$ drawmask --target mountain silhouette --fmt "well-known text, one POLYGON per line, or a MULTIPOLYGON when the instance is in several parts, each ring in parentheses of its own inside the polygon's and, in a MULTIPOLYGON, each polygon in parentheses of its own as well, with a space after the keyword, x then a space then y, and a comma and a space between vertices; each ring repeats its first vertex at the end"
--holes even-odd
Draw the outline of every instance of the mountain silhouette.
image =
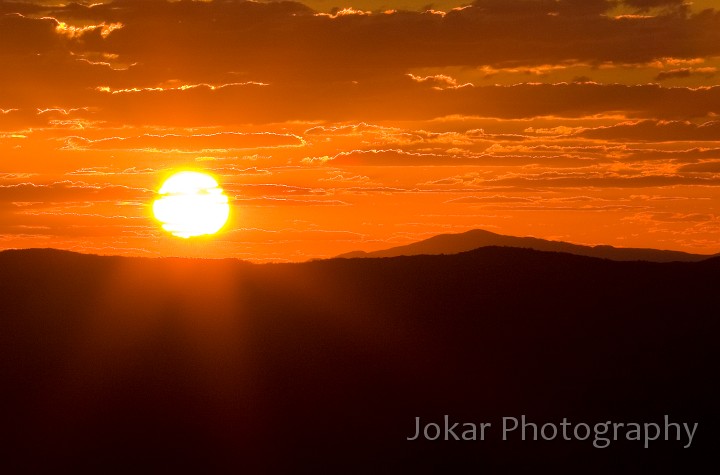
POLYGON ((696 262, 706 259, 712 256, 694 254, 677 251, 636 248, 617 248, 609 245, 587 246, 528 237, 518 237, 502 235, 478 229, 457 234, 444 234, 411 244, 373 252, 355 251, 339 255, 339 258, 393 257, 400 256, 450 254, 454 254, 488 246, 496 246, 526 248, 543 251, 561 252, 584 256, 595 257, 620 261, 685 262, 696 262))
POLYGON ((719 325, 716 311, 720 258, 690 263, 620 262, 567 254, 506 247, 485 247, 460 254, 411 256, 382 259, 334 259, 295 264, 252 264, 235 260, 159 259, 91 256, 45 249, 0 252, 0 365, 2 424, 0 431, 1 473, 342 473, 639 474, 704 473, 717 464, 719 325), (699 423, 691 447, 674 439, 644 443, 624 439, 596 449, 590 440, 521 440, 518 434, 502 440, 502 417, 522 417, 537 423, 559 423, 565 418, 574 423, 662 423, 665 414, 674 422, 699 423), (485 441, 409 440, 417 418, 442 424, 445 415, 457 422, 492 423, 485 441))

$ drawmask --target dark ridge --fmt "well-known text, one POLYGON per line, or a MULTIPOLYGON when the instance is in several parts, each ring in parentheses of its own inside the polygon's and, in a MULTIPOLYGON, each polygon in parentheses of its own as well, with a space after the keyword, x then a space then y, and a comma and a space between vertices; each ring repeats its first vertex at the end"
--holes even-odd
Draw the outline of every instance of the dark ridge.
POLYGON ((502 235, 483 230, 477 229, 457 234, 444 234, 411 244, 373 252, 356 251, 340 255, 339 258, 391 257, 403 255, 419 255, 454 254, 488 246, 497 246, 527 248, 543 251, 561 252, 620 261, 639 261, 672 262, 676 261, 693 262, 704 260, 712 256, 693 254, 677 251, 635 248, 618 248, 608 245, 586 246, 557 241, 552 241, 529 237, 518 237, 502 235))
POLYGON ((102 257, 97 255, 53 248, 28 248, 26 249, 13 249, 1 250, 0 254, 8 256, 34 256, 48 258, 55 256, 63 256, 67 257, 74 256, 85 256, 102 257))
POLYGON ((0 435, 1 473, 334 473, 645 474, 705 473, 717 460, 719 329, 716 311, 720 264, 718 257, 695 263, 622 262, 568 254, 503 247, 485 247, 460 254, 367 259, 335 259, 296 264, 253 265, 233 260, 144 259, 91 256, 44 250, 0 252, 0 403, 4 411, 0 435), (588 441, 522 441, 517 433, 502 441, 502 417, 522 417, 539 424, 619 422, 662 423, 665 414, 674 422, 699 423, 691 448, 683 449, 688 440, 653 441, 646 450, 641 442, 618 440, 601 450, 588 441), (416 418, 442 425, 444 414, 457 422, 492 423, 484 441, 410 441, 416 418))

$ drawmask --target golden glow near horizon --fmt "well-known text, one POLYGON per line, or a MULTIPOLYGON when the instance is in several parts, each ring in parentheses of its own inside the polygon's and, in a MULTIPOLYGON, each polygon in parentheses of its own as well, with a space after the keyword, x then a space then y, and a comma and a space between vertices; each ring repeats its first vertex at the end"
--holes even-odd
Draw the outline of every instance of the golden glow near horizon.
POLYGON ((156 219, 162 223, 163 229, 178 237, 185 238, 215 234, 224 226, 228 219, 230 210, 227 197, 216 181, 209 175, 197 172, 186 171, 177 173, 166 180, 158 192, 160 196, 153 204, 153 212, 156 219))

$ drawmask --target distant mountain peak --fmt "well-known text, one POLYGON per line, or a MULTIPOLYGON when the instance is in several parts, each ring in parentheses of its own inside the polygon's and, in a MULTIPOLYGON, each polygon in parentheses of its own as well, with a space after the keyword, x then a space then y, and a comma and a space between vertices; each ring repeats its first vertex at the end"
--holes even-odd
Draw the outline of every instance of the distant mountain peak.
POLYGON ((454 234, 442 234, 414 243, 373 252, 355 251, 339 255, 338 258, 372 258, 420 255, 455 254, 483 247, 492 246, 528 248, 541 251, 561 252, 578 255, 622 261, 681 262, 695 262, 704 260, 713 256, 687 253, 679 251, 638 248, 620 248, 607 245, 588 246, 531 237, 520 237, 503 235, 481 229, 474 229, 462 233, 454 234))

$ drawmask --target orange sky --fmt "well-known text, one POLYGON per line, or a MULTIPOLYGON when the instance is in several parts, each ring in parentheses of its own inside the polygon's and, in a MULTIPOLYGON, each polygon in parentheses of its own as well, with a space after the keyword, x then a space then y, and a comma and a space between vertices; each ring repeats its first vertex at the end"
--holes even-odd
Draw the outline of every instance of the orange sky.
POLYGON ((104 254, 233 257, 254 260, 302 260, 360 249, 370 251, 419 240, 436 234, 480 228, 504 234, 527 235, 579 243, 662 248, 714 254, 720 249, 720 10, 710 8, 716 1, 646 0, 479 0, 464 7, 460 1, 427 2, 366 0, 342 5, 334 2, 148 1, 118 0, 110 3, 0 2, 0 248, 51 247, 104 254), (163 179, 178 168, 212 172, 232 200, 232 222, 215 238, 183 240, 166 235, 150 215, 151 202, 163 179))

